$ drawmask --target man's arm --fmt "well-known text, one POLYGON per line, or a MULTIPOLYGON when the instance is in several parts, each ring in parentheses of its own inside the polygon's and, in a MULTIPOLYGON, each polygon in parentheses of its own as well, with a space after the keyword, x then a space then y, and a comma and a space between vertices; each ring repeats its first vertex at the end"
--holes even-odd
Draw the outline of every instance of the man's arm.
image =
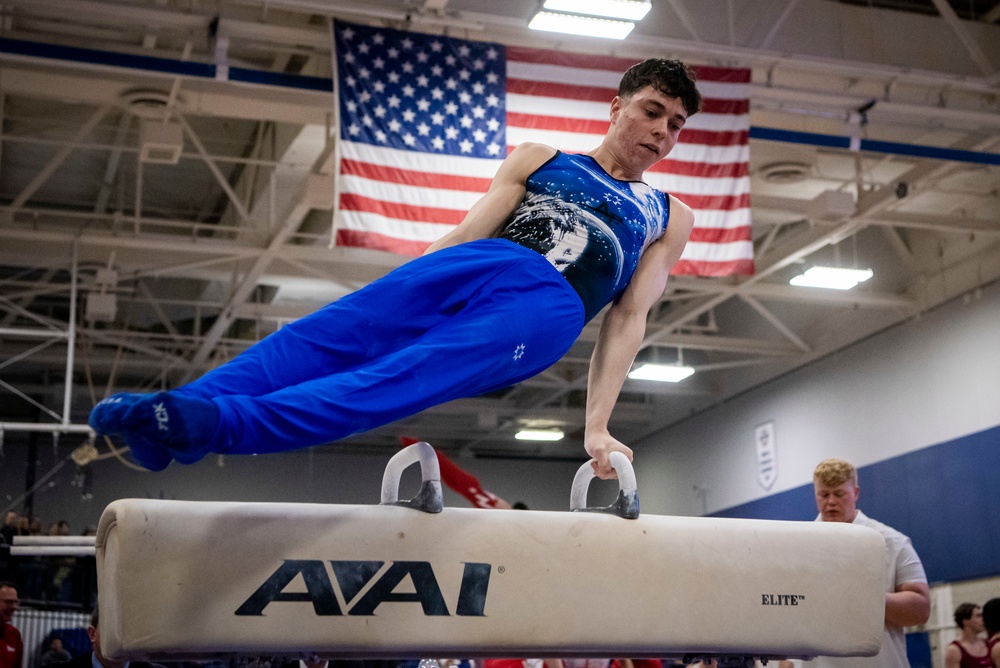
POLYGON ((629 448, 611 436, 608 430, 608 423, 622 386, 644 336, 648 310, 663 293, 670 270, 679 259, 692 229, 694 216, 690 208, 671 196, 669 223, 665 235, 649 246, 640 261, 630 283, 618 301, 613 304, 605 314, 593 353, 589 372, 586 414, 585 449, 595 461, 592 465, 598 478, 609 479, 616 475, 608 460, 612 451, 622 451, 631 461, 632 453, 629 448))
POLYGON ((895 592, 886 594, 885 613, 886 623, 899 627, 922 625, 928 621, 930 613, 930 600, 928 584, 923 582, 911 582, 898 585, 895 592))
POLYGON ((959 649, 956 645, 949 643, 945 651, 945 668, 960 668, 961 658, 961 653, 959 649))
POLYGON ((424 254, 463 243, 495 236, 502 226, 524 198, 527 178, 555 154, 555 149, 541 144, 528 143, 517 146, 501 165, 485 195, 473 205, 461 223, 448 233, 428 247, 424 254))

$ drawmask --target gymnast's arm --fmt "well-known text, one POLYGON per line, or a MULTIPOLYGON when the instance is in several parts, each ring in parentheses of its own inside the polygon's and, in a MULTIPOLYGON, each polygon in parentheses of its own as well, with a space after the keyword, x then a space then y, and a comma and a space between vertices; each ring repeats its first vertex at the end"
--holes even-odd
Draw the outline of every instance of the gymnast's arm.
POLYGON ((908 582, 897 585, 896 592, 886 593, 885 616, 886 623, 898 627, 922 625, 928 621, 930 613, 930 601, 928 584, 924 582, 908 582))
POLYGON ((949 643, 945 651, 945 668, 960 668, 961 658, 961 652, 957 646, 951 643, 949 643))
POLYGON ((516 147, 500 166, 486 194, 474 204, 460 224, 447 234, 430 245, 424 254, 470 241, 494 237, 524 198, 527 178, 555 154, 556 150, 542 144, 526 143, 516 147))
POLYGON ((620 451, 632 460, 632 451, 609 434, 608 425, 611 414, 627 374, 644 336, 647 314, 650 308, 663 293, 670 270, 679 259, 692 229, 694 216, 690 208, 671 196, 669 224, 664 235, 649 246, 641 258, 630 283, 621 296, 606 312, 592 356, 589 374, 585 434, 585 450, 595 460, 592 464, 597 476, 604 479, 614 478, 616 474, 610 464, 609 458, 611 451, 620 451))

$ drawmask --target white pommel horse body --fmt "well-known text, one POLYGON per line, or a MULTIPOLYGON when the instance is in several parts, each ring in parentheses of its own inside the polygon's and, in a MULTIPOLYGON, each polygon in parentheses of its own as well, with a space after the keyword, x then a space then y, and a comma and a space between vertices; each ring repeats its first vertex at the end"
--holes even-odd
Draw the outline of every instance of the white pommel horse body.
POLYGON ((606 512, 561 512, 443 508, 436 455, 428 444, 420 443, 398 453, 387 466, 380 506, 120 500, 109 505, 101 518, 96 543, 103 650, 114 659, 182 660, 241 655, 395 658, 442 657, 677 657, 689 661, 711 656, 731 665, 749 665, 754 658, 873 655, 879 650, 884 618, 884 541, 876 531, 846 524, 639 515, 634 473, 624 455, 613 459, 622 486, 617 503, 607 509, 586 509, 586 492, 594 473, 585 463, 574 481, 572 508, 606 512), (424 484, 413 501, 396 501, 401 471, 419 458, 424 484))

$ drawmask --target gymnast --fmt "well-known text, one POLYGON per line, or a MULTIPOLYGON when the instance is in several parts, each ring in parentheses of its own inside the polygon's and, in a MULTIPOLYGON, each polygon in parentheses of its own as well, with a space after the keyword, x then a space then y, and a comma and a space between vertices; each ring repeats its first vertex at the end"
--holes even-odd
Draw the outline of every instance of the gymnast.
POLYGON ((584 325, 609 303, 590 362, 584 446, 599 478, 614 478, 609 453, 619 450, 631 460, 631 450, 610 435, 607 422, 644 334, 648 310, 662 294, 669 274, 688 241, 694 218, 690 207, 642 182, 643 172, 671 152, 688 117, 700 110, 701 100, 692 71, 678 60, 649 59, 628 69, 610 105, 610 128, 598 147, 586 154, 566 154, 541 144, 520 144, 502 163, 486 194, 471 208, 462 222, 418 257, 376 281, 275 332, 229 362, 174 390, 152 394, 118 393, 99 402, 90 414, 90 425, 98 434, 122 436, 139 464, 160 471, 173 460, 189 465, 210 453, 247 454, 278 452, 330 442, 395 421, 444 402, 494 391, 532 377, 558 361, 576 340, 584 325))

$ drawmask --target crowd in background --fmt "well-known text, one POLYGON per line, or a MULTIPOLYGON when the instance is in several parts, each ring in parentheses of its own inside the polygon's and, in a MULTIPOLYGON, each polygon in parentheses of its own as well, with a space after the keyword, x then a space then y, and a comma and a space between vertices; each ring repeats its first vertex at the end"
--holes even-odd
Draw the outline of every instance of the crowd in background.
MULTIPOLYGON (((11 556, 10 549, 15 536, 72 536, 71 525, 65 520, 51 521, 43 531, 43 521, 36 515, 22 514, 12 509, 4 513, 0 533, 0 580, 18 583, 21 600, 35 602, 60 604, 89 611, 96 603, 96 564, 93 557, 64 557, 11 556)), ((88 525, 79 535, 95 535, 96 528, 88 525)))

